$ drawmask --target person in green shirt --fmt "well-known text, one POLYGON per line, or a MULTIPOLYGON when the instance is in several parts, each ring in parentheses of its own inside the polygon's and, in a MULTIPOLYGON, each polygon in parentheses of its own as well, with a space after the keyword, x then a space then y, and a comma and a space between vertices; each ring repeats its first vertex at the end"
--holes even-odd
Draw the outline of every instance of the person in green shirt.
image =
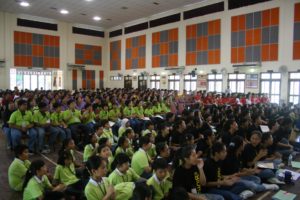
POLYGON ((85 196, 88 200, 108 200, 115 199, 116 194, 115 190, 113 186, 109 181, 109 179, 105 177, 107 173, 107 160, 98 156, 91 156, 88 160, 86 164, 87 169, 90 175, 90 179, 86 186, 84 190, 85 196))
POLYGON ((68 103, 69 109, 63 112, 63 118, 68 127, 71 131, 72 137, 77 145, 83 147, 83 144, 87 142, 88 136, 90 134, 89 129, 86 125, 81 122, 82 118, 81 111, 80 111, 76 109, 75 108, 76 105, 74 100, 69 100, 68 103))
POLYGON ((25 145, 19 144, 21 145, 16 146, 14 150, 15 152, 15 158, 11 164, 10 165, 8 171, 8 179, 11 190, 12 189, 16 191, 22 191, 25 177, 27 171, 30 166, 31 162, 28 160, 29 154, 28 147, 25 145))
POLYGON ((101 137, 103 137, 108 138, 112 145, 113 143, 114 145, 114 136, 112 132, 112 129, 111 128, 108 120, 103 120, 102 125, 103 123, 104 130, 103 128, 103 133, 101 137))
POLYGON ((108 105, 106 104, 103 105, 103 110, 100 111, 99 116, 100 120, 108 120, 109 118, 109 114, 108 105))
POLYGON ((168 171, 168 165, 167 161, 163 158, 159 158, 154 161, 152 166, 153 166, 154 173, 152 177, 151 178, 147 180, 147 184, 152 186, 154 189, 154 191, 153 200, 162 200, 167 198, 169 194, 169 190, 172 188, 172 184, 168 179, 167 181, 168 171))
POLYGON ((113 107, 109 112, 108 114, 109 118, 110 121, 117 122, 118 120, 121 116, 121 114, 120 109, 116 103, 115 104, 114 102, 113 107))
POLYGON ((143 136, 150 133, 154 138, 157 136, 157 133, 154 129, 154 125, 152 121, 147 121, 145 127, 146 127, 146 131, 145 129, 142 133, 143 136))
POLYGON ((97 150, 97 155, 107 160, 107 164, 108 172, 111 172, 111 165, 114 159, 114 156, 113 158, 112 153, 109 146, 106 144, 99 144, 99 146, 97 150))
POLYGON ((116 185, 120 183, 127 182, 135 182, 139 180, 145 180, 138 175, 136 173, 131 167, 130 169, 130 160, 128 156, 124 153, 119 153, 121 154, 116 155, 114 160, 112 164, 112 169, 114 169, 110 175, 108 177, 111 184, 115 186, 116 185))
POLYGON ((142 177, 147 179, 147 178, 151 177, 152 173, 151 163, 151 159, 147 153, 146 152, 151 148, 152 144, 149 137, 145 136, 142 136, 139 140, 140 149, 136 152, 134 154, 132 158, 131 165, 132 167, 138 175, 142 177))
MULTIPOLYGON (((54 113, 53 111, 50 116, 51 122, 51 128, 49 129, 56 129, 57 132, 59 132, 59 134, 61 141, 63 141, 67 138, 71 138, 71 130, 67 128, 67 126, 63 119, 62 106, 61 104, 56 102, 56 103, 53 104, 54 113)), ((53 132, 53 130, 50 131, 53 132)))
POLYGON ((37 130, 38 136, 38 151, 40 151, 42 153, 50 153, 50 149, 49 146, 53 146, 58 134, 59 134, 58 130, 54 129, 50 129, 51 127, 50 113, 48 111, 48 107, 46 103, 42 102, 40 102, 38 106, 40 110, 36 110, 33 115, 33 120, 35 124, 35 129, 37 130), (48 145, 45 145, 45 136, 46 132, 48 132, 50 133, 49 138, 49 145, 48 145), (52 130, 54 132, 49 132, 52 130))
POLYGON ((144 107, 143 106, 144 102, 143 101, 139 101, 136 107, 134 107, 135 111, 136 114, 139 119, 143 119, 144 117, 144 107))
POLYGON ((122 118, 120 129, 119 127, 118 133, 118 137, 121 137, 127 128, 130 128, 130 124, 129 119, 125 118, 123 120, 122 118))
POLYGON ((34 128, 34 125, 32 116, 32 112, 27 110, 27 103, 25 100, 21 99, 17 102, 18 108, 19 109, 12 113, 9 119, 8 123, 11 130, 11 136, 12 144, 13 148, 20 144, 21 140, 22 134, 27 134, 29 137, 28 146, 31 153, 35 152, 35 146, 37 143, 37 132, 34 128))
POLYGON ((125 136, 123 136, 119 138, 117 146, 114 153, 114 156, 116 156, 120 153, 124 153, 130 157, 132 157, 131 150, 129 148, 130 143, 129 139, 125 136))
POLYGON ((85 106, 85 110, 82 115, 82 119, 83 125, 84 123, 89 130, 89 133, 92 133, 94 129, 96 115, 95 114, 93 111, 93 108, 91 104, 86 104, 85 106))
POLYGON ((96 134, 92 134, 89 136, 90 140, 89 138, 90 143, 85 146, 84 151, 83 158, 83 162, 86 162, 90 156, 95 155, 96 155, 98 147, 99 146, 96 134))
POLYGON ((24 183, 24 187, 23 200, 50 199, 62 199, 64 198, 64 194, 63 192, 65 188, 66 188, 64 184, 60 184, 55 187, 52 186, 46 175, 48 171, 47 167, 44 162, 45 161, 40 160, 36 160, 31 163, 31 164, 29 169, 26 174, 24 183))
POLYGON ((70 151, 67 150, 60 153, 59 156, 53 179, 54 179, 54 183, 58 184, 60 183, 64 184, 67 188, 66 187, 65 193, 71 196, 73 196, 77 199, 80 200, 83 195, 84 185, 82 181, 76 176, 75 165, 74 167, 73 157, 70 151))
POLYGON ((154 112, 152 107, 152 103, 149 102, 146 107, 144 111, 145 116, 148 117, 153 117, 154 116, 154 112))

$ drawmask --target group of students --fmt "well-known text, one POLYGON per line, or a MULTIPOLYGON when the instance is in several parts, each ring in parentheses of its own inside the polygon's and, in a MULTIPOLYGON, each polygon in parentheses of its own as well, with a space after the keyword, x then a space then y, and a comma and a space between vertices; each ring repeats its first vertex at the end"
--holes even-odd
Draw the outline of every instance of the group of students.
MULTIPOLYGON (((278 190, 280 185, 285 183, 277 178, 276 171, 289 156, 299 149, 300 144, 295 141, 290 141, 291 130, 299 121, 299 109, 283 107, 269 104, 262 104, 238 106, 220 106, 199 104, 189 109, 184 109, 180 116, 170 112, 167 101, 156 101, 153 106, 168 108, 148 115, 144 112, 139 115, 133 105, 139 105, 144 99, 132 92, 130 96, 125 94, 119 101, 124 103, 115 108, 121 108, 120 115, 116 117, 113 125, 108 121, 113 119, 100 114, 104 111, 110 113, 109 104, 101 103, 95 97, 92 104, 86 101, 82 111, 75 108, 82 105, 73 100, 68 100, 68 109, 62 109, 63 102, 52 102, 51 106, 44 101, 40 101, 37 108, 33 111, 27 109, 28 103, 22 99, 18 100, 18 110, 13 112, 8 121, 11 138, 15 138, 16 131, 27 133, 29 137, 28 147, 13 139, 13 147, 16 157, 8 169, 9 185, 14 191, 23 191, 23 199, 86 199, 90 200, 103 199, 131 199, 135 200, 146 199, 198 200, 209 199, 220 200, 227 199, 239 200, 248 198, 259 192, 270 190, 278 190), (44 150, 45 138, 41 141, 39 127, 45 131, 58 128, 57 135, 50 131, 48 143, 54 145, 58 135, 63 142, 60 150, 54 175, 49 174, 45 163, 41 160, 28 161, 29 154, 34 150, 37 141, 39 150, 44 150), (274 162, 275 169, 263 169, 256 166, 259 161, 274 162), (41 120, 48 116, 51 122, 40 127, 39 116, 35 113, 40 113, 41 120), (84 151, 81 159, 76 158, 76 150, 81 146, 84 151), (263 124, 269 126, 269 133, 262 133, 261 128, 263 124), (56 127, 54 123, 55 112, 58 117, 56 127), (85 116, 88 112, 91 117, 91 121, 85 116), (52 114, 48 112, 49 107, 53 107, 52 114), (36 141, 31 138, 35 133, 36 141), (23 121, 28 122, 24 127, 23 121), (99 110, 99 117, 95 116, 99 110)), ((144 94, 152 94, 157 100, 160 93, 156 91, 149 91, 144 94)))

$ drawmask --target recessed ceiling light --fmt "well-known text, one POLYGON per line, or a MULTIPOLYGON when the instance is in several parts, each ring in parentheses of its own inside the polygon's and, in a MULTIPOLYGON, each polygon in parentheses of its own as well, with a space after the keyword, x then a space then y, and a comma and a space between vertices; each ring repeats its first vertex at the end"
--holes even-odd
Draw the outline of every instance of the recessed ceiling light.
POLYGON ((27 7, 31 5, 29 3, 25 1, 21 1, 20 4, 20 6, 25 7, 27 7))
POLYGON ((61 9, 60 12, 62 14, 69 14, 69 11, 65 9, 61 9))
POLYGON ((92 0, 86 0, 84 1, 90 2, 94 1, 92 0))
POLYGON ((100 21, 101 19, 102 18, 98 16, 94 16, 93 19, 96 21, 100 21))

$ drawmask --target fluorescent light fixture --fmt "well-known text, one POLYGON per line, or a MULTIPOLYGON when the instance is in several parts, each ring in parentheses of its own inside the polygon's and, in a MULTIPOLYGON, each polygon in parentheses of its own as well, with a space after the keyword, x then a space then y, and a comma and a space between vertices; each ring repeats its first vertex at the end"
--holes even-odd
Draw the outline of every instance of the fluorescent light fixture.
POLYGON ((69 14, 69 11, 65 9, 61 9, 60 12, 62 14, 69 14))
POLYGON ((84 0, 87 2, 92 2, 94 0, 84 0))
POLYGON ((97 16, 95 16, 94 15, 93 20, 98 21, 102 20, 101 19, 101 17, 97 16))
POLYGON ((25 1, 21 1, 23 2, 20 2, 20 6, 25 7, 27 7, 31 5, 27 2, 25 1))

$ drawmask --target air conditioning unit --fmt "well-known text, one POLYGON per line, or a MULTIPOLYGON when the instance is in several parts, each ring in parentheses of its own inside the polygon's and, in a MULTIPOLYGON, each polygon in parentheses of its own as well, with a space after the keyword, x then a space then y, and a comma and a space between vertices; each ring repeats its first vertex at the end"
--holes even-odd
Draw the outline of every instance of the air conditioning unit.
POLYGON ((85 65, 74 64, 68 63, 67 66, 69 70, 77 69, 78 70, 84 70, 85 69, 85 65))
POLYGON ((256 62, 252 63, 247 63, 237 64, 231 65, 236 68, 239 67, 261 67, 261 64, 263 63, 259 62, 256 62))

